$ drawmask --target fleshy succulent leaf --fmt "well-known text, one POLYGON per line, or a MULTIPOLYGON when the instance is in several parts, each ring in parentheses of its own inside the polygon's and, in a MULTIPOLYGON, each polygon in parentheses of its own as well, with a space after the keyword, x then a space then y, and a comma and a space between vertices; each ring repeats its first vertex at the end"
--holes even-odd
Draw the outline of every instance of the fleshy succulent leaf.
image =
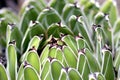
POLYGON ((73 16, 70 17, 70 19, 69 23, 71 30, 75 33, 73 34, 78 35, 80 33, 85 40, 87 41, 90 46, 90 47, 93 51, 93 46, 92 48, 93 44, 89 35, 87 34, 89 34, 82 20, 83 17, 82 16, 78 17, 73 15, 73 16))
POLYGON ((120 19, 118 19, 115 24, 114 27, 114 34, 115 34, 119 33, 120 27, 119 28, 120 23, 120 19))
POLYGON ((79 7, 78 8, 77 3, 73 4, 69 4, 65 5, 64 9, 63 10, 63 15, 62 13, 63 18, 66 23, 67 25, 70 17, 70 16, 74 15, 79 16, 81 15, 81 11, 79 7))
POLYGON ((9 42, 13 40, 17 41, 16 42, 16 46, 19 50, 20 48, 20 46, 22 38, 20 30, 18 29, 19 28, 14 25, 16 24, 8 24, 7 27, 6 42, 6 43, 8 47, 9 42), (18 35, 20 36, 17 36, 18 35))
POLYGON ((24 61, 20 66, 18 71, 17 80, 22 80, 24 77, 24 64, 25 66, 24 61))
POLYGON ((46 46, 43 50, 40 57, 40 62, 41 64, 48 58, 50 45, 46 45, 46 46))
POLYGON ((3 65, 0 63, 0 80, 8 80, 7 74, 5 69, 3 65))
POLYGON ((7 25, 6 36, 6 42, 7 46, 6 44, 7 47, 10 41, 10 39, 11 33, 12 25, 7 25))
POLYGON ((120 51, 118 47, 118 51, 117 49, 114 62, 115 71, 116 70, 117 72, 120 66, 120 51))
POLYGON ((97 59, 101 65, 102 61, 102 50, 101 52, 103 44, 105 44, 105 42, 103 34, 103 29, 102 31, 101 27, 96 27, 95 30, 96 40, 97 44, 96 42, 96 47, 97 59))
POLYGON ((68 75, 70 80, 76 80, 74 79, 79 80, 83 80, 81 76, 77 70, 72 68, 69 68, 68 71, 68 75))
POLYGON ((20 28, 23 33, 23 35, 26 31, 28 27, 28 23, 29 24, 31 20, 35 21, 38 15, 38 13, 34 6, 33 6, 29 5, 31 6, 26 7, 26 9, 24 13, 23 14, 22 19, 20 23, 20 28))
POLYGON ((37 19, 40 23, 41 21, 41 23, 44 27, 46 29, 53 23, 57 23, 61 21, 61 19, 59 15, 56 10, 50 7, 49 7, 45 9, 39 14, 39 15, 37 19), (54 19, 53 20, 53 18, 54 18, 54 19))
POLYGON ((15 27, 13 24, 12 28, 13 27, 11 34, 11 38, 10 36, 11 39, 9 40, 15 40, 16 42, 16 46, 19 50, 21 46, 19 45, 21 45, 22 37, 20 30, 19 31, 18 26, 17 28, 15 24, 15 27), (19 35, 19 36, 18 37, 18 35, 19 35))
POLYGON ((98 62, 92 53, 87 49, 85 49, 85 53, 84 51, 86 57, 87 57, 89 65, 91 72, 100 72, 100 66, 98 62))
POLYGON ((8 73, 10 77, 10 80, 16 80, 17 72, 17 55, 16 51, 15 44, 11 43, 8 45, 7 52, 7 58, 8 62, 7 63, 7 67, 8 73))
POLYGON ((61 13, 62 15, 62 11, 66 3, 66 1, 64 0, 51 0, 50 5, 52 7, 58 11, 60 15, 61 13))
POLYGON ((49 26, 51 27, 49 27, 47 32, 48 34, 48 36, 53 35, 55 37, 60 37, 60 34, 68 34, 72 35, 74 34, 70 31, 72 30, 68 30, 70 29, 66 27, 68 26, 63 25, 59 25, 63 23, 61 23, 59 24, 53 24, 49 26))
POLYGON ((104 13, 103 12, 99 12, 95 15, 94 19, 94 23, 98 25, 99 24, 104 20, 104 13))
POLYGON ((120 26, 119 28, 120 23, 120 19, 118 19, 115 23, 113 30, 113 32, 114 38, 113 36, 114 40, 115 48, 119 47, 118 46, 120 36, 117 35, 120 33, 119 30, 120 32, 120 26))
POLYGON ((32 64, 32 66, 39 74, 40 70, 40 63, 38 53, 34 50, 28 52, 27 61, 28 61, 31 66, 32 64))
POLYGON ((42 80, 46 79, 44 80, 50 79, 48 80, 52 80, 52 76, 51 73, 52 75, 51 70, 51 64, 49 58, 46 60, 45 60, 43 65, 42 65, 41 78, 42 80))
POLYGON ((28 65, 24 68, 24 80, 40 80, 36 70, 32 67, 28 65), (31 77, 31 75, 32 75, 32 76, 31 77))
POLYGON ((50 50, 49 52, 49 56, 47 57, 56 58, 56 56, 57 52, 56 54, 57 49, 54 45, 50 50))
POLYGON ((22 55, 21 60, 21 61, 25 61, 28 54, 29 49, 33 48, 33 49, 37 50, 37 48, 38 48, 40 43, 42 39, 43 38, 37 37, 39 36, 34 36, 30 41, 26 50, 24 54, 22 55))
POLYGON ((21 44, 21 50, 24 52, 28 46, 30 39, 35 36, 39 36, 43 34, 44 34, 44 29, 42 25, 37 21, 33 22, 35 21, 30 21, 29 26, 26 31, 21 44))
POLYGON ((7 22, 5 18, 0 18, 0 45, 4 47, 6 47, 6 32, 7 26, 7 22))
POLYGON ((70 35, 66 35, 68 36, 64 36, 62 39, 69 48, 70 46, 70 48, 74 53, 76 56, 77 54, 78 53, 76 40, 74 39, 75 38, 70 35))
POLYGON ((63 52, 65 59, 65 60, 68 65, 68 67, 71 67, 76 68, 77 63, 77 59, 75 53, 74 55, 74 51, 73 53, 72 51, 69 47, 65 46, 63 48, 63 52))
POLYGON ((78 54, 78 58, 77 69, 81 75, 83 79, 84 80, 88 80, 88 75, 90 74, 90 70, 88 62, 86 56, 85 57, 84 53, 80 52, 78 54))
POLYGON ((63 53, 61 49, 57 48, 56 54, 57 52, 56 57, 56 59, 62 63, 63 63, 64 66, 64 58, 63 53))
POLYGON ((110 20, 110 22, 112 25, 113 26, 117 18, 118 13, 117 15, 116 4, 116 2, 111 0, 107 0, 103 5, 101 8, 101 11, 107 14, 109 14, 110 20))
MULTIPOLYGON (((109 41, 108 44, 111 46, 113 46, 113 38, 112 34, 113 36, 112 26, 113 25, 111 25, 109 20, 107 21, 108 20, 104 20, 103 24, 104 24, 103 28, 103 32, 106 38, 106 41, 110 40, 109 41)), ((107 15, 106 16, 107 18, 107 15)), ((108 42, 106 42, 106 43, 107 43, 108 42)))
POLYGON ((101 72, 103 73, 106 79, 113 80, 115 79, 115 75, 113 67, 113 63, 112 59, 111 52, 107 50, 103 50, 103 59, 101 72))
POLYGON ((59 61, 55 60, 54 59, 51 63, 51 67, 52 75, 54 80, 59 80, 59 75, 60 77, 61 70, 63 67, 63 66, 59 61))
POLYGON ((61 73, 59 77, 59 80, 68 80, 68 75, 65 69, 63 69, 65 68, 61 69, 61 73))

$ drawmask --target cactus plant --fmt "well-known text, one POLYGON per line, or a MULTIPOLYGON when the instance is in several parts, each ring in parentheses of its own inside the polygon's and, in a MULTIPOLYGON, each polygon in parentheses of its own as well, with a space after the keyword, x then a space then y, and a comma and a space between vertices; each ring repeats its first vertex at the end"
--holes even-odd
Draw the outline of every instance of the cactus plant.
POLYGON ((120 24, 120 20, 118 17, 117 7, 116 6, 115 1, 110 0, 106 0, 106 1, 103 5, 99 5, 95 0, 80 0, 76 3, 75 0, 51 0, 50 3, 46 3, 42 0, 27 0, 23 5, 18 15, 17 15, 8 9, 1 9, 0 12, 0 52, 0 80, 120 80, 120 52, 119 47, 120 49, 119 41, 120 39, 119 35, 120 33, 119 28, 120 24))

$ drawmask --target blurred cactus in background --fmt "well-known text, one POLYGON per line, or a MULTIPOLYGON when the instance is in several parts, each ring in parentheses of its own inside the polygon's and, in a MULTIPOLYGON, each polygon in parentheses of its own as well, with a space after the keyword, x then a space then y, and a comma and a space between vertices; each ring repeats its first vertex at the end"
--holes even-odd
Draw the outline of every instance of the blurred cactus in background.
POLYGON ((120 31, 120 19, 118 14, 118 10, 116 6, 116 2, 112 0, 107 0, 101 5, 95 0, 80 0, 76 2, 75 0, 52 0, 48 3, 43 0, 26 0, 23 4, 20 10, 18 16, 12 11, 6 8, 0 9, 0 80, 120 80, 120 36, 119 37, 120 31))

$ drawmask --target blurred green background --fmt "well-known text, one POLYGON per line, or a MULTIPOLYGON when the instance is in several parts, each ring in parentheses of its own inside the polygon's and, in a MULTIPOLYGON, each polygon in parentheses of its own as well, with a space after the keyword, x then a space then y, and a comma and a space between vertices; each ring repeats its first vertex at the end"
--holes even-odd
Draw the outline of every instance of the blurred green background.
MULTIPOLYGON (((22 4, 25 0, 0 0, 0 8, 7 7, 8 7, 10 8, 16 12, 18 12, 22 4)), ((117 2, 117 4, 119 12, 120 14, 120 0, 116 0, 117 2)), ((101 3, 99 4, 101 4, 106 0, 95 0, 101 3)), ((46 0, 44 1, 49 2, 51 0, 46 0)), ((76 1, 77 1, 78 0, 76 0, 76 1)))

